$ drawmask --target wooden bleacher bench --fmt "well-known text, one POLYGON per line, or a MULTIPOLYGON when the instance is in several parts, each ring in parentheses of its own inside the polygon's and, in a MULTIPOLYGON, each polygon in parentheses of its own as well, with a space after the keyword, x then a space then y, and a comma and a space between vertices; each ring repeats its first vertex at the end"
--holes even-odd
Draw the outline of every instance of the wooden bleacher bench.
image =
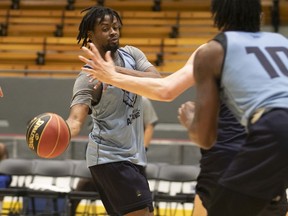
POLYGON ((174 11, 170 12, 164 12, 142 11, 123 11, 119 14, 121 14, 123 23, 123 28, 121 29, 121 33, 122 37, 136 37, 145 38, 143 37, 152 38, 161 38, 170 37, 173 32, 173 27, 177 25, 178 16, 178 12, 174 11))
POLYGON ((9 10, 8 35, 13 36, 19 35, 20 36, 44 36, 42 37, 49 36, 54 36, 57 29, 57 25, 60 25, 62 23, 63 15, 63 11, 57 10, 29 10, 23 9, 19 10, 9 10))
MULTIPOLYGON (((136 0, 138 1, 132 0, 105 0, 104 5, 118 11, 130 10, 131 11, 152 11, 152 9, 154 5, 154 0, 136 0)), ((77 0, 79 1, 81 0, 77 0)))
POLYGON ((45 43, 45 65, 62 65, 79 66, 79 70, 83 64, 82 63, 78 58, 78 55, 83 54, 82 50, 80 49, 80 45, 77 44, 76 38, 70 37, 47 37, 45 43))
POLYGON ((166 10, 173 11, 210 11, 210 5, 211 1, 209 0, 165 0, 161 2, 161 11, 168 11, 166 10))
POLYGON ((8 21, 8 14, 9 10, 5 9, 0 9, 0 24, 3 23, 7 23, 8 21))
POLYGON ((26 66, 30 64, 41 64, 43 59, 41 58, 41 54, 43 54, 44 46, 44 38, 40 37, 0 37, 0 65, 1 67, 5 65, 15 65, 26 66))
POLYGON ((158 38, 129 38, 123 37, 121 38, 120 39, 120 44, 123 48, 125 45, 129 45, 134 46, 138 48, 142 51, 143 51, 149 61, 153 64, 158 64, 159 59, 158 54, 161 53, 162 39, 158 38))
POLYGON ((192 53, 202 44, 206 43, 208 40, 208 38, 204 38, 198 37, 196 38, 179 38, 175 39, 169 38, 165 38, 163 42, 163 54, 164 64, 166 64, 169 62, 178 62, 176 61, 186 62, 192 53))
POLYGON ((279 5, 280 21, 280 25, 283 26, 287 26, 288 24, 288 0, 281 0, 279 1, 279 5))
POLYGON ((5 10, 10 9, 12 3, 11 0, 1 0, 0 3, 0 8, 1 10, 5 9, 7 9, 5 10))
POLYGON ((163 64, 158 67, 158 70, 164 73, 171 73, 176 71, 182 67, 187 61, 188 59, 195 50, 197 48, 202 44, 206 43, 208 40, 208 38, 202 37, 197 37, 195 38, 167 38, 163 39, 163 64))
POLYGON ((43 10, 41 9, 48 10, 61 10, 66 9, 68 2, 67 4, 67 0, 20 0, 19 3, 19 8, 22 9, 26 9, 43 10))
POLYGON ((63 37, 74 37, 76 38, 78 34, 78 29, 83 16, 84 16, 85 13, 81 13, 81 10, 74 10, 72 11, 64 11, 63 28, 63 37))
POLYGON ((197 11, 195 12, 181 11, 179 17, 179 37, 188 37, 203 36, 207 37, 208 36, 214 36, 218 31, 218 29, 213 25, 213 21, 211 15, 211 13, 207 11, 197 11))

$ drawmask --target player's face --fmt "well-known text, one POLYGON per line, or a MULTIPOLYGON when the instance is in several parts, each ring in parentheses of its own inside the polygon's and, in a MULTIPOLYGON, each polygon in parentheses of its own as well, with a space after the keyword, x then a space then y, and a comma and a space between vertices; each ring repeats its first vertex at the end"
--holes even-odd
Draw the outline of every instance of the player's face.
POLYGON ((92 33, 92 37, 91 39, 97 48, 105 53, 109 50, 113 53, 114 52, 119 48, 119 44, 120 30, 121 25, 118 20, 114 17, 113 16, 113 21, 107 14, 102 22, 97 24, 94 30, 94 33, 92 33))

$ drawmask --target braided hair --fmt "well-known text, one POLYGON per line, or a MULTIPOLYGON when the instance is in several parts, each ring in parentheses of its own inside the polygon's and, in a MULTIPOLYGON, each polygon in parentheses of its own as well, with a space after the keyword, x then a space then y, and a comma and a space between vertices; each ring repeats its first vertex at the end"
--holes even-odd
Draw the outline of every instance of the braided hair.
POLYGON ((212 0, 211 9, 212 15, 214 19, 214 23, 216 27, 220 30, 227 31, 239 31, 256 32, 260 30, 261 16, 262 11, 261 6, 260 0, 212 0))
POLYGON ((81 13, 86 12, 79 26, 79 32, 77 37, 78 43, 78 44, 83 40, 81 47, 86 46, 89 41, 90 43, 90 40, 88 36, 88 32, 90 31, 94 31, 95 25, 101 23, 104 19, 106 15, 109 15, 111 20, 115 17, 119 22, 122 27, 122 22, 121 18, 118 13, 114 10, 113 9, 101 6, 92 6, 81 11, 81 13))

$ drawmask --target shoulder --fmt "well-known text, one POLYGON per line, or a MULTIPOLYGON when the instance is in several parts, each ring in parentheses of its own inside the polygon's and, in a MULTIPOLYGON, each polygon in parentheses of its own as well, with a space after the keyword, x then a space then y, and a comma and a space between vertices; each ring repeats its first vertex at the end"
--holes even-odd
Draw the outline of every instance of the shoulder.
POLYGON ((144 56, 144 53, 138 48, 133 46, 127 45, 121 48, 121 49, 126 52, 133 56, 139 54, 143 54, 144 56))
POLYGON ((152 106, 152 105, 151 101, 147 98, 142 96, 142 98, 143 106, 146 107, 152 106))
POLYGON ((212 40, 206 44, 200 47, 197 51, 195 55, 194 64, 194 73, 196 78, 197 74, 197 73, 201 75, 206 76, 210 74, 214 76, 220 76, 220 74, 224 58, 224 51, 223 47, 218 41, 212 40))

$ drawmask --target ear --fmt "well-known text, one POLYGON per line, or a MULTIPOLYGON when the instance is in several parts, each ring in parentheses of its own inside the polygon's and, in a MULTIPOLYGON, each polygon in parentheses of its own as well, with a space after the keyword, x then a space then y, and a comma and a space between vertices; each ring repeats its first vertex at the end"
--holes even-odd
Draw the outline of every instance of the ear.
POLYGON ((94 35, 95 34, 91 31, 88 31, 88 37, 90 41, 93 41, 94 35))

